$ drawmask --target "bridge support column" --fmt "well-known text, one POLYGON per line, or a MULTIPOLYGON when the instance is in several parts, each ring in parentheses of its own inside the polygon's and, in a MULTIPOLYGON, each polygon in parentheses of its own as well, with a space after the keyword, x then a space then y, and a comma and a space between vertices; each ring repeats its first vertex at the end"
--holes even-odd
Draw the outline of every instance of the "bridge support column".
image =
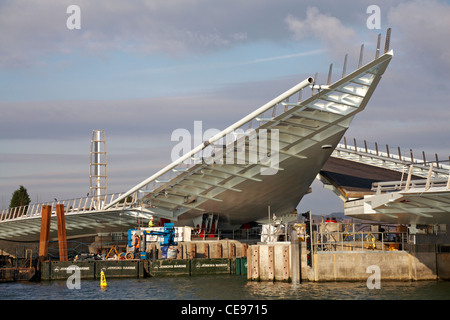
POLYGON ((57 204, 56 207, 57 221, 58 237, 59 251, 60 261, 68 261, 67 244, 66 230, 65 223, 65 218, 64 205, 62 204, 57 204))
POLYGON ((51 206, 47 205, 42 205, 41 224, 40 238, 39 247, 39 261, 43 261, 48 259, 48 253, 49 235, 50 231, 51 211, 51 206))

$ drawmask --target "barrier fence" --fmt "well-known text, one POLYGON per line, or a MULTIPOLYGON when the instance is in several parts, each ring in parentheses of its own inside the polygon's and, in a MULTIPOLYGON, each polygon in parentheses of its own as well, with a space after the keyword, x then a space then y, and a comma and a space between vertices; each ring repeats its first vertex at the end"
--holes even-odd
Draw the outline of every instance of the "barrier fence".
MULTIPOLYGON (((106 195, 101 199, 97 198, 99 197, 91 196, 71 199, 65 200, 39 203, 5 209, 1 210, 0 215, 0 222, 24 218, 38 217, 41 216, 43 206, 48 205, 52 207, 52 215, 56 215, 56 204, 63 204, 65 208, 65 214, 69 214, 104 210, 104 207, 122 194, 118 193, 106 195)), ((114 210, 128 208, 137 204, 138 202, 137 194, 135 194, 126 198, 109 208, 109 210, 114 210)))
POLYGON ((312 225, 313 235, 313 248, 315 252, 332 251, 347 251, 366 250, 389 251, 394 251, 405 250, 408 239, 408 233, 406 227, 400 226, 363 225, 357 224, 333 223, 322 223, 312 225))

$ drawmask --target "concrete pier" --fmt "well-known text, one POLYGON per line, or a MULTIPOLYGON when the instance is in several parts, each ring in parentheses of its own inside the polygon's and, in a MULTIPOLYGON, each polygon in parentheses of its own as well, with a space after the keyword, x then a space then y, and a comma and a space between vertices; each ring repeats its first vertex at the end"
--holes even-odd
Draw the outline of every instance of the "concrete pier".
POLYGON ((299 278, 299 274, 294 275, 292 271, 295 270, 300 270, 291 267, 293 261, 292 258, 292 253, 291 244, 288 242, 280 242, 276 243, 270 243, 262 245, 263 244, 248 246, 247 263, 248 268, 247 273, 247 278, 250 280, 263 281, 291 281, 293 277, 295 278, 299 278))
POLYGON ((413 254, 403 251, 367 252, 355 252, 332 252, 315 254, 313 257, 313 267, 310 271, 310 280, 319 281, 356 281, 361 280, 365 281, 371 274, 369 266, 378 266, 380 271, 381 280, 450 280, 450 253, 425 253, 413 254))
POLYGON ((381 280, 401 280, 405 281, 416 280, 450 280, 450 252, 423 252, 413 253, 405 251, 335 251, 321 252, 313 254, 312 267, 307 266, 305 250, 302 250, 301 259, 297 259, 290 242, 275 242, 273 243, 265 243, 249 246, 247 258, 248 269, 247 276, 248 280, 255 281, 291 281, 299 277, 304 281, 366 281, 372 274, 369 267, 374 266, 379 267, 381 280))

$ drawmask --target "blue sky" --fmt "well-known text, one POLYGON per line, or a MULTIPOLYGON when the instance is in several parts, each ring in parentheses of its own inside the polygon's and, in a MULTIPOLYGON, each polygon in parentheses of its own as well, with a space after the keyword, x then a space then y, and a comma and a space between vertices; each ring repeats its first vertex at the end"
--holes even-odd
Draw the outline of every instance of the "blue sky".
MULTIPOLYGON (((356 117, 346 136, 403 148, 447 158, 450 153, 448 144, 450 45, 446 40, 450 31, 450 4, 444 1, 334 1, 263 0, 231 1, 183 0, 161 1, 80 0, 62 1, 0 0, 0 208, 8 206, 12 193, 22 184, 28 189, 33 202, 84 196, 89 189, 89 160, 90 140, 92 129, 105 129, 108 152, 109 193, 127 190, 170 162, 171 132, 178 128, 192 129, 195 120, 202 120, 204 128, 224 128, 244 116, 305 78, 316 73, 324 82, 330 62, 336 70, 341 69, 345 53, 349 54, 348 72, 356 67, 361 43, 365 43, 365 61, 374 55, 377 34, 392 28, 391 46, 395 52, 393 61, 365 111, 356 117), (368 30, 366 23, 369 15, 366 11, 371 4, 379 5, 381 15, 381 30, 368 30), (68 5, 80 6, 81 30, 69 30, 66 26, 68 5)), ((311 195, 305 197, 300 209, 326 213, 342 210, 342 202, 326 192, 329 201, 320 201, 324 194, 321 184, 315 184, 311 195)))

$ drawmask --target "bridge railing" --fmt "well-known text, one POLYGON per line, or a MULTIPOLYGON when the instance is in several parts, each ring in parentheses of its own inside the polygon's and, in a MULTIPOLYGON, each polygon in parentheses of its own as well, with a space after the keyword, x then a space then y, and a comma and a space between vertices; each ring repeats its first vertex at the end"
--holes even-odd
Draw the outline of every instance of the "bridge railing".
POLYGON ((373 183, 372 190, 377 192, 378 195, 382 192, 399 191, 403 190, 407 191, 411 189, 420 189, 426 191, 432 188, 438 188, 442 190, 449 191, 450 189, 450 170, 448 173, 448 177, 444 178, 436 177, 433 173, 433 164, 430 164, 430 166, 427 177, 423 179, 412 179, 414 168, 413 163, 409 168, 408 174, 406 180, 395 181, 379 182, 373 183))
MULTIPOLYGON (((105 210, 104 207, 115 199, 121 196, 121 193, 115 193, 104 196, 102 200, 95 196, 90 196, 65 200, 45 202, 32 204, 4 209, 0 213, 0 222, 27 218, 40 217, 42 212, 42 206, 47 205, 52 206, 52 215, 56 215, 56 204, 63 204, 65 209, 65 214, 71 214, 105 210)), ((138 202, 137 193, 125 198, 107 210, 114 210, 130 208, 138 202)))
POLYGON ((450 160, 439 160, 438 154, 435 154, 435 160, 429 162, 426 158, 425 152, 422 152, 422 159, 415 157, 412 148, 405 152, 398 147, 396 152, 386 144, 386 148, 383 152, 376 141, 373 145, 374 147, 369 147, 366 140, 358 141, 355 138, 350 144, 345 137, 333 152, 333 156, 340 158, 356 161, 389 169, 404 173, 406 175, 411 165, 413 165, 413 175, 420 176, 426 178, 429 174, 430 167, 435 178, 447 178, 450 170, 450 160))

